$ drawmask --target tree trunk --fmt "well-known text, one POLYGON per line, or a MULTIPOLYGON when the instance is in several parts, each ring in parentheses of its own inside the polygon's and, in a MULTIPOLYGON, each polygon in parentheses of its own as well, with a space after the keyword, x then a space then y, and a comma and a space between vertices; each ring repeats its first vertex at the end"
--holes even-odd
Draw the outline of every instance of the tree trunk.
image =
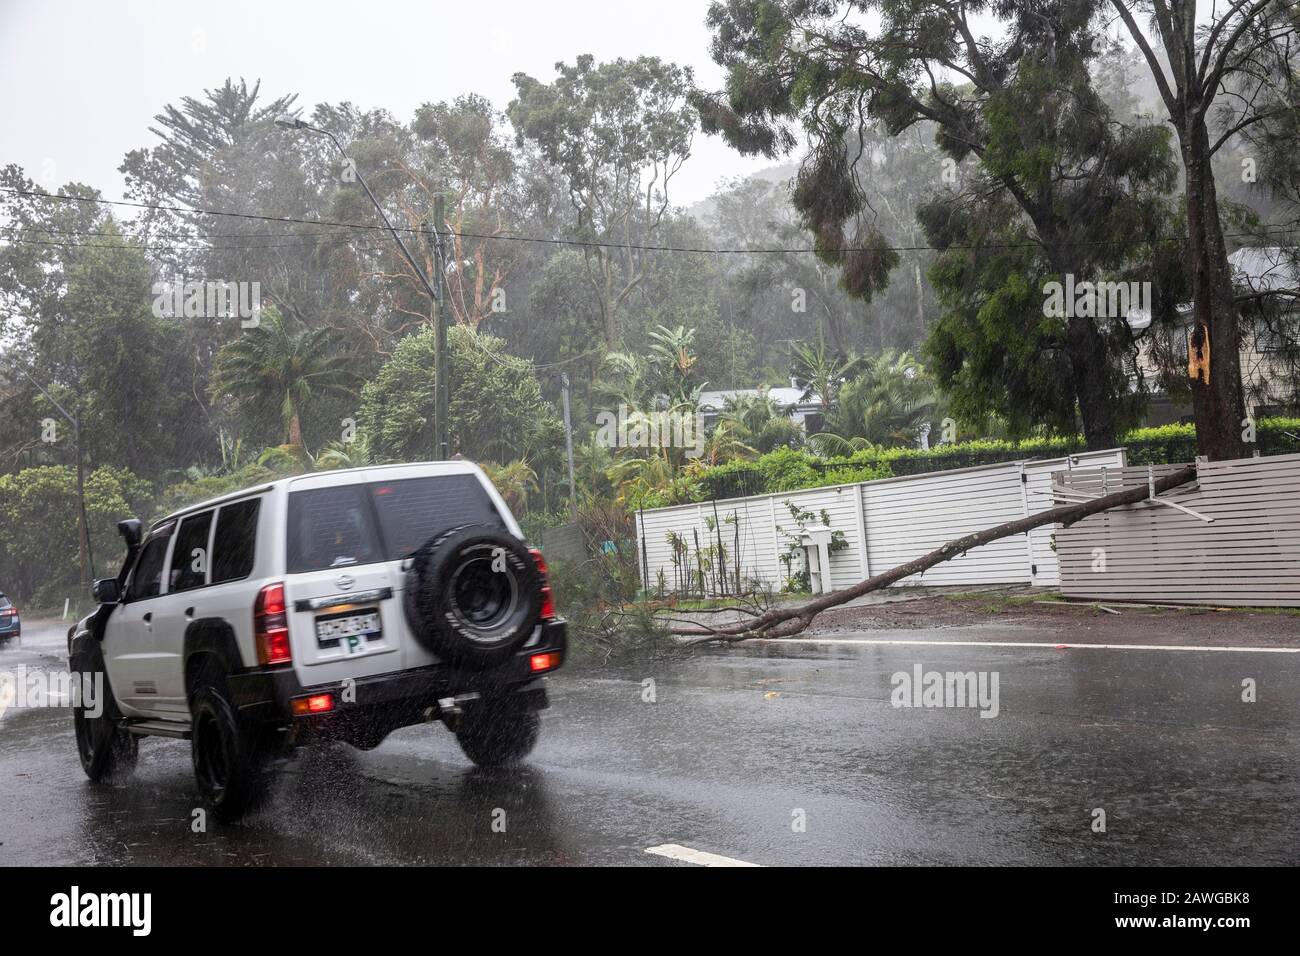
POLYGON ((1116 447, 1117 439, 1113 407, 1106 384, 1109 358, 1104 338, 1097 325, 1096 318, 1072 316, 1066 320, 1066 348, 1071 368, 1072 384, 1079 407, 1087 450, 1100 450, 1116 447))
POLYGON ((1242 437, 1245 415, 1241 378, 1238 322, 1231 273, 1217 207, 1217 193, 1210 163, 1208 131, 1202 119, 1181 139, 1185 171, 1189 250, 1194 302, 1192 334, 1199 328, 1209 331, 1209 382, 1193 378, 1191 388, 1199 453, 1212 461, 1245 457, 1245 447, 1242 437))
MULTIPOLYGON (((1073 315, 1073 303, 1067 303, 1065 348, 1071 371, 1071 385, 1079 410, 1087 450, 1100 450, 1114 448, 1117 442, 1114 409, 1107 386, 1109 358, 1104 337, 1098 326, 1099 319, 1073 315)), ((1048 244, 1048 257, 1063 287, 1067 286, 1066 276, 1071 273, 1077 279, 1085 274, 1061 248, 1048 244)), ((1060 229, 1055 223, 1050 224, 1045 215, 1033 219, 1041 235, 1054 237, 1060 229)))
MULTIPOLYGON (((674 634, 700 636, 698 643, 717 641, 736 641, 757 637, 787 637, 801 632, 822 612, 870 592, 881 589, 975 548, 1008 536, 1025 533, 1037 527, 1058 522, 1067 527, 1089 516, 1114 507, 1140 502, 1148 497, 1150 490, 1147 485, 1141 484, 1123 491, 1084 502, 1059 506, 950 541, 937 550, 849 587, 818 598, 800 606, 775 609, 748 620, 717 628, 698 627, 669 629, 674 634)), ((1194 480, 1196 473, 1194 466, 1189 465, 1154 482, 1154 493, 1158 494, 1194 480)))
POLYGON ((288 425, 288 444, 298 447, 302 447, 303 443, 299 411, 294 407, 291 413, 288 425))

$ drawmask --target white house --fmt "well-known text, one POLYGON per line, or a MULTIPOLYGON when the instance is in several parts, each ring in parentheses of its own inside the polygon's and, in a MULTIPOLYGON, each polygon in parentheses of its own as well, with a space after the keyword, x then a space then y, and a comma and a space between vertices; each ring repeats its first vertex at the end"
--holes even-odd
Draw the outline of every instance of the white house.
MULTIPOLYGON (((1300 348, 1300 275, 1296 270, 1295 251, 1276 247, 1250 247, 1240 249, 1228 256, 1238 297, 1258 294, 1260 298, 1241 300, 1242 321, 1239 345, 1242 378, 1249 412, 1255 417, 1283 413, 1300 401, 1300 381, 1296 380, 1294 367, 1280 354, 1285 348, 1300 348)), ((1149 386, 1154 388, 1157 378, 1150 337, 1144 335, 1139 340, 1138 368, 1149 386)), ((1193 318, 1192 303, 1178 306, 1181 329, 1175 341, 1176 355, 1185 362, 1193 318)), ((1129 315, 1130 325, 1139 333, 1150 325, 1150 315, 1134 312, 1129 315)), ((1170 420, 1191 412, 1170 406, 1165 417, 1170 420)), ((1211 342, 1211 368, 1213 364, 1213 346, 1211 342)))
POLYGON ((824 421, 824 407, 821 397, 814 392, 804 399, 804 390, 792 378, 790 387, 781 386, 762 389, 738 389, 702 391, 699 398, 699 409, 703 416, 706 429, 713 427, 726 409, 729 400, 734 402, 739 399, 765 396, 774 399, 779 409, 802 427, 806 433, 813 434, 822 430, 824 421))

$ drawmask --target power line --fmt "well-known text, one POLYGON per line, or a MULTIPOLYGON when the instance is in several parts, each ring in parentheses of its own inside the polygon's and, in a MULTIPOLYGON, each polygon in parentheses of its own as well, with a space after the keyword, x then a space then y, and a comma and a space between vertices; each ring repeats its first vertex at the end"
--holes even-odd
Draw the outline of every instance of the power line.
MULTIPOLYGON (((632 251, 714 255, 753 255, 816 254, 819 250, 814 247, 760 247, 752 248, 654 245, 633 243, 615 243, 581 239, 522 236, 508 233, 490 234, 440 232, 434 229, 434 233, 462 239, 519 242, 632 251)), ((382 231, 384 226, 333 220, 313 220, 218 210, 194 209, 178 206, 60 195, 0 185, 3 190, 22 196, 55 201, 82 202, 185 214, 224 217, 325 228, 382 231)), ((820 251, 841 253, 886 251, 899 252, 915 252, 959 250, 975 251, 995 249, 1040 248, 1041 242, 1028 241, 1008 243, 955 244, 944 247, 925 245, 868 247, 844 247, 820 251)), ((1186 242, 1188 237, 1180 235, 1086 240, 1065 244, 1074 246, 1144 244, 1163 242, 1186 242)), ((247 238, 251 240, 262 237, 214 234, 185 236, 196 240, 210 238, 247 238)), ((1224 238, 1254 238, 1261 234, 1256 232, 1224 233, 1224 238)), ((426 231, 410 227, 395 227, 396 231, 414 234, 426 231)), ((1272 228, 1291 232, 1288 226, 1265 227, 1265 235, 1272 228)), ((86 236, 97 235, 106 238, 109 234, 86 232, 86 236)))

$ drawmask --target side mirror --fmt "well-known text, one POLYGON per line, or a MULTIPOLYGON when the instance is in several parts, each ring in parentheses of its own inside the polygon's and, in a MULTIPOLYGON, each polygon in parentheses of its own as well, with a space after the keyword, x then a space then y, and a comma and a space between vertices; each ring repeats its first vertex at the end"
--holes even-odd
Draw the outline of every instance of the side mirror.
POLYGON ((121 598, 121 591, 117 578, 103 578, 95 581, 92 587, 92 595, 99 604, 114 604, 119 602, 121 598))

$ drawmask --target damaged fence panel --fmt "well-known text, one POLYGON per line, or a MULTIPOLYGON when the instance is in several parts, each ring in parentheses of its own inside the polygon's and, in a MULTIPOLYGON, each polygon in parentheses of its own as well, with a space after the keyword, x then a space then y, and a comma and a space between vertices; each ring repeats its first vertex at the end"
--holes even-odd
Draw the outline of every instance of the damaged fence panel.
MULTIPOLYGON (((1288 455, 1199 463, 1197 481, 1161 496, 1182 509, 1140 503, 1094 515, 1057 532, 1061 590, 1066 596, 1116 601, 1300 607, 1300 455, 1288 455)), ((1060 502, 1143 485, 1149 480, 1147 467, 1075 470, 1053 476, 1060 502)), ((1153 466, 1156 479, 1179 467, 1153 466)))

